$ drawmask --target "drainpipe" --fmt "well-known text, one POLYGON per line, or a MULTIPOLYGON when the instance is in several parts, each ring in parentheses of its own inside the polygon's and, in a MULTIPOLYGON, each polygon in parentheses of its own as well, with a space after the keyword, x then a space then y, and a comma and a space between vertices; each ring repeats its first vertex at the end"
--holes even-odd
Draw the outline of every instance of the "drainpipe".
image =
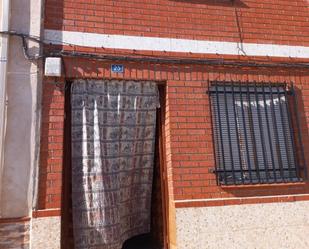
MULTIPOLYGON (((4 165, 4 151, 6 120, 6 104, 7 98, 6 94, 7 76, 7 70, 8 48, 8 43, 9 37, 5 35, 0 37, 0 204, 2 197, 2 187, 1 183, 3 182, 2 180, 4 165)), ((1 23, 0 30, 3 31, 9 31, 10 7, 10 0, 2 0, 0 12, 1 23)), ((0 219, 2 216, 2 208, 0 205, 0 219)))

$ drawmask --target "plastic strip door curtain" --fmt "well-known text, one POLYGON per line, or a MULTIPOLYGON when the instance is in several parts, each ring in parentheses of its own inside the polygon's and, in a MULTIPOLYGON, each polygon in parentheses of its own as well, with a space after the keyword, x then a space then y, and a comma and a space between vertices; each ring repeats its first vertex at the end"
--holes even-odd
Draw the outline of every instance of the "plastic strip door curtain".
POLYGON ((156 83, 147 81, 89 80, 77 80, 72 84, 71 95, 72 117, 72 195, 74 240, 76 249, 121 249, 124 241, 136 235, 150 232, 151 197, 155 143, 156 109, 159 104, 159 96, 156 83))

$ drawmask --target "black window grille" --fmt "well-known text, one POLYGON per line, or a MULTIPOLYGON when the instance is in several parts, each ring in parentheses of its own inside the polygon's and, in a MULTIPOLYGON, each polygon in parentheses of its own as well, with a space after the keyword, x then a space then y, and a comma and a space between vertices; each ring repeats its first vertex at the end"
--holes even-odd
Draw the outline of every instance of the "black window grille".
POLYGON ((299 122, 297 112, 297 105, 294 88, 286 84, 244 83, 212 82, 209 86, 210 102, 212 117, 213 133, 217 182, 225 185, 275 183, 303 181, 306 174, 304 153, 301 139, 299 122))

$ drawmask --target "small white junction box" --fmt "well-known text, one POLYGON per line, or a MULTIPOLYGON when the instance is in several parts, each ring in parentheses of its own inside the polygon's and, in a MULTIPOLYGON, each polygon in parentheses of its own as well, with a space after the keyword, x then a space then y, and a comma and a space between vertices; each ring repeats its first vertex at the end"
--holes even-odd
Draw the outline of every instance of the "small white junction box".
POLYGON ((44 71, 45 76, 48 76, 61 77, 62 71, 62 59, 59 57, 47 57, 45 61, 45 73, 44 71))

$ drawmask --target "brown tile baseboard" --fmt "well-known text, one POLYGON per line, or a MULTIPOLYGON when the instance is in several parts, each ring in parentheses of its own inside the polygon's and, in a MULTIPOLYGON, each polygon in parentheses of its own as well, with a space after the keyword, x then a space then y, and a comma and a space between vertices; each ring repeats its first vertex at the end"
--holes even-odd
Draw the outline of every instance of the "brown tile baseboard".
POLYGON ((61 209, 47 209, 45 210, 35 210, 32 212, 32 216, 33 218, 37 218, 50 217, 61 216, 61 209))
POLYGON ((0 218, 0 224, 9 223, 16 223, 27 222, 31 220, 31 218, 29 217, 18 217, 16 218, 0 218))

